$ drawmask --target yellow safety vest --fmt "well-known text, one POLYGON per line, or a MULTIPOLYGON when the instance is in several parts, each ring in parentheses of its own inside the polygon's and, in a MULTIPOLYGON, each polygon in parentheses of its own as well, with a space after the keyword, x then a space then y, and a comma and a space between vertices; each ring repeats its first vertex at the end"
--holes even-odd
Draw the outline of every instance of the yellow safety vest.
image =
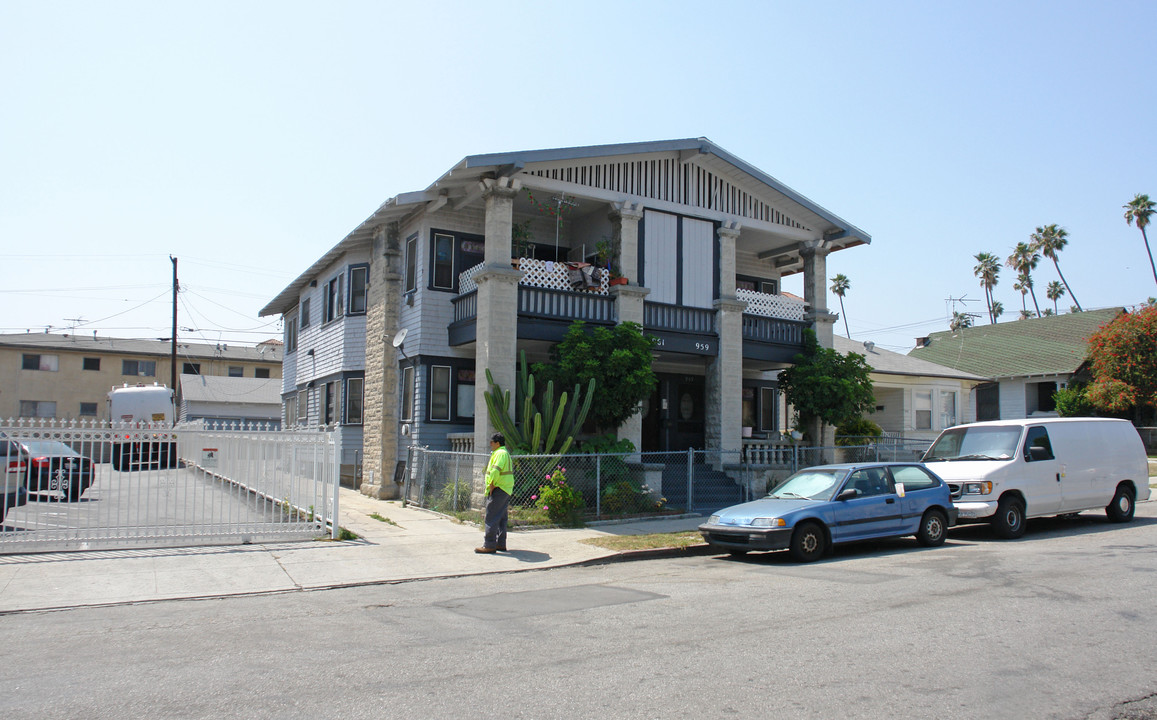
POLYGON ((514 487, 513 461, 505 447, 501 446, 491 454, 486 471, 486 491, 488 495, 492 488, 498 488, 512 495, 514 487))

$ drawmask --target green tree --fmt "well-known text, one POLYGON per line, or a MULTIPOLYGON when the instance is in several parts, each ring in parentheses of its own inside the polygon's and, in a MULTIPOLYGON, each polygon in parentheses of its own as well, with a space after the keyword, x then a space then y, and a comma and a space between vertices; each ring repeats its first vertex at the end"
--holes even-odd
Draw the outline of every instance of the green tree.
POLYGON ((1032 247, 1051 260, 1066 290, 1076 306, 1080 308, 1079 302, 1071 292, 1066 280, 1060 270, 1057 255, 1067 244, 1068 232, 1054 224, 1035 228, 1036 232, 1031 237, 1032 247))
POLYGON ((985 297, 991 323, 996 323, 996 316, 993 311, 994 302, 993 289, 998 283, 1000 268, 999 258, 991 253, 981 252, 973 257, 978 262, 974 269, 974 274, 980 279, 980 283, 985 292, 985 297))
POLYGON ((564 387, 596 381, 599 389, 591 404, 588 419, 603 431, 616 429, 637 412, 640 403, 649 398, 658 382, 652 368, 652 350, 656 339, 645 334, 640 324, 628 322, 609 327, 596 326, 589 328, 583 321, 576 321, 570 326, 563 340, 551 349, 551 363, 537 363, 532 367, 536 376, 564 387))
POLYGON ((792 366, 780 372, 779 383, 787 402, 793 407, 800 425, 807 427, 816 422, 836 426, 874 411, 875 402, 870 372, 865 356, 855 353, 842 355, 833 349, 820 347, 813 330, 804 329, 804 351, 794 357, 792 366))
POLYGON ((1076 385, 1070 385, 1069 387, 1058 390, 1054 395, 1055 406, 1059 417, 1087 417, 1096 416, 1095 408, 1087 396, 1087 390, 1084 386, 1076 385))
POLYGON ((1136 420, 1157 409, 1157 306, 1147 305, 1131 313, 1123 313, 1090 337, 1088 346, 1094 380, 1088 387, 1088 399, 1100 410, 1118 414, 1132 411, 1136 420))
POLYGON ((973 317, 966 313, 954 312, 953 317, 950 323, 950 330, 954 332, 971 327, 973 322, 973 317))
POLYGON ((1157 270, 1147 238, 1146 228, 1157 207, 1147 194, 1137 194, 1133 200, 1123 206, 1125 210, 1124 217, 1131 227, 1134 223, 1142 233, 1145 245, 1151 265, 1155 282, 1157 282, 1157 270))
POLYGON ((1017 280, 1013 283, 1013 288, 1022 294, 1022 309, 1021 314, 1022 318, 1031 317, 1032 313, 1026 309, 1026 301, 1027 295, 1032 287, 1032 280, 1030 275, 1022 273, 1017 275, 1017 280))
POLYGON ((992 304, 992 312, 993 322, 995 323, 1004 312, 1003 303, 999 301, 994 300, 992 304))
POLYGON ((1065 287, 1059 281, 1051 281, 1046 288, 1046 297, 1054 303, 1053 313, 1060 313, 1056 303, 1061 297, 1065 295, 1065 287))
POLYGON ((1037 266, 1041 256, 1029 243, 1019 242, 1013 252, 1006 260, 1006 264, 1018 272, 1018 278, 1022 295, 1027 292, 1031 294, 1036 310, 1036 315, 1040 317, 1040 312, 1032 282, 1031 273, 1037 266))
POLYGON ((832 283, 830 290, 839 297, 841 311, 841 315, 844 319, 846 336, 850 339, 850 333, 843 302, 845 294, 850 288, 850 280, 842 273, 831 278, 832 283))

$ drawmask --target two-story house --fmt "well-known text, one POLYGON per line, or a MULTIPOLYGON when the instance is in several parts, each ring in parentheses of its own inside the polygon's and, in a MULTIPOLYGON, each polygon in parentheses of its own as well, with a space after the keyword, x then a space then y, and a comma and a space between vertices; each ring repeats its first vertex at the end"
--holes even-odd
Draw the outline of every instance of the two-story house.
POLYGON ((487 368, 504 389, 514 388, 518 353, 525 349, 529 361, 543 360, 575 319, 598 325, 634 321, 658 339, 653 366, 661 381, 655 394, 619 432, 643 451, 700 448, 739 451, 745 415, 776 423, 783 413, 773 371, 786 367, 802 345, 802 329, 814 327, 823 346, 832 347, 834 320, 826 298, 826 255, 871 241, 868 235, 705 138, 467 156, 424 190, 392 197, 261 310, 262 315, 281 314, 286 328, 283 391, 285 424, 343 424, 343 457, 363 448, 368 493, 383 495, 400 449, 412 442, 435 448, 486 448, 491 429, 483 396, 487 368), (803 272, 804 302, 782 295, 781 278, 803 272))

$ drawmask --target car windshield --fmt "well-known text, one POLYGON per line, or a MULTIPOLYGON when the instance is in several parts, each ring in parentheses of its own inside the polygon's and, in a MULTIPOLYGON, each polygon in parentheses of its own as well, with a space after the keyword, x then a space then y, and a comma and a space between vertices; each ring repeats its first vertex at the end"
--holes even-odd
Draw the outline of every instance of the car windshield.
POLYGON ((68 456, 77 454, 73 450, 63 443, 56 441, 25 442, 25 446, 30 454, 37 455, 64 455, 68 456))
POLYGON ((945 430, 921 460, 925 461, 1006 460, 1013 458, 1021 435, 1022 428, 1018 426, 973 426, 953 428, 945 430))
POLYGON ((772 490, 767 497, 781 499, 791 499, 830 500, 847 471, 838 469, 824 470, 809 469, 796 473, 772 490))

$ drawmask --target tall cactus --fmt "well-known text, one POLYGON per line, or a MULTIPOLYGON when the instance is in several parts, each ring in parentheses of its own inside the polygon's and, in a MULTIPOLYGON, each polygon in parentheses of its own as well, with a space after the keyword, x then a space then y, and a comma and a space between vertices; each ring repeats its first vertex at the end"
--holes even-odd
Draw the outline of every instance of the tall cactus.
POLYGON ((510 391, 505 391, 495 382, 489 367, 485 371, 489 388, 484 394, 491 423, 506 436, 507 445, 523 454, 545 454, 562 455, 570 448, 575 434, 585 421, 595 390, 595 379, 591 379, 584 394, 577 382, 571 397, 565 391, 555 400, 553 382, 547 382, 541 408, 535 401, 536 386, 534 376, 528 369, 525 351, 521 351, 515 403, 511 404, 510 391), (515 418, 512 408, 521 406, 521 423, 515 418))

